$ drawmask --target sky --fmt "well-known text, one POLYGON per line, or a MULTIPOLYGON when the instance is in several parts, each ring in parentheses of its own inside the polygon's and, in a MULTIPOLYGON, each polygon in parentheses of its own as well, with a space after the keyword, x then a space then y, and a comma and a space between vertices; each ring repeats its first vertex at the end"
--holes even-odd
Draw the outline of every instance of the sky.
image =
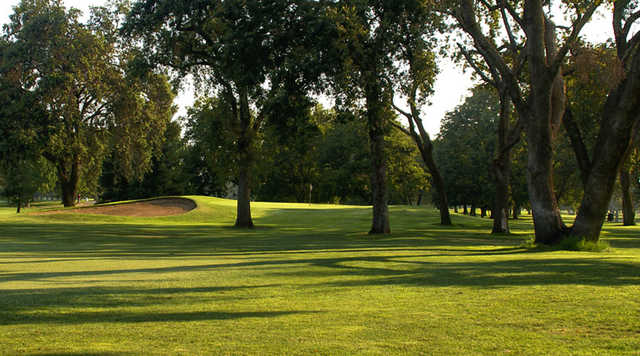
MULTIPOLYGON (((431 98, 431 106, 423 108, 422 117, 425 127, 431 135, 435 135, 439 130, 441 118, 448 112, 452 110, 463 101, 465 97, 469 95, 469 90, 474 84, 469 71, 465 72, 461 67, 446 59, 440 59, 440 71, 435 84, 435 93, 431 98)), ((611 29, 610 21, 602 14, 596 14, 593 20, 583 31, 590 41, 599 42, 603 41, 610 37, 611 29)), ((192 88, 188 88, 177 95, 176 102, 180 109, 177 115, 185 115, 187 107, 192 105, 195 95, 192 88)), ((75 7, 87 14, 90 6, 98 6, 104 4, 106 0, 64 0, 66 7, 75 7)), ((9 15, 13 12, 12 8, 19 3, 19 0, 0 0, 0 23, 4 24, 9 21, 9 15)))

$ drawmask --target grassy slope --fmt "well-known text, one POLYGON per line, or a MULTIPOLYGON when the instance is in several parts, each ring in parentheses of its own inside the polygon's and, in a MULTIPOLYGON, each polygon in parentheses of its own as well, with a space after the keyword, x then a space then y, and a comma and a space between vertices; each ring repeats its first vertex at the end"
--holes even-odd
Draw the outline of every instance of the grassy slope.
POLYGON ((16 216, 9 208, 0 208, 0 355, 9 354, 186 354, 468 354, 638 355, 640 339, 640 229, 608 226, 604 235, 614 248, 606 253, 525 250, 518 246, 530 235, 530 223, 524 220, 515 225, 516 235, 491 237, 489 219, 454 216, 455 227, 438 227, 436 211, 404 207, 392 207, 392 236, 373 239, 364 233, 369 226, 370 209, 359 207, 256 203, 251 205, 259 228, 249 231, 229 228, 234 218, 235 202, 194 196, 200 208, 184 215, 164 218, 131 218, 91 215, 16 216))

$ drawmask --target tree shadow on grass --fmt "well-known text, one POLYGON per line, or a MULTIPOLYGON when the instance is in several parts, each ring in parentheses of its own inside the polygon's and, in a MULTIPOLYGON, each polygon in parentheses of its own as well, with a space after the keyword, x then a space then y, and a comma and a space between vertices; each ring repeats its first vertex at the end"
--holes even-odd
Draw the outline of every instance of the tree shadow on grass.
POLYGON ((99 353, 93 352, 63 352, 59 353, 55 352, 53 353, 29 353, 23 355, 44 356, 115 356, 138 355, 134 353, 114 352, 97 352, 99 353))
POLYGON ((182 305, 193 305, 217 300, 242 299, 238 294, 229 295, 224 292, 274 287, 272 284, 256 286, 181 288, 157 288, 153 289, 135 288, 97 288, 93 287, 71 288, 52 288, 40 290, 25 289, 21 290, 6 290, 0 303, 0 325, 36 324, 43 323, 68 324, 99 323, 104 322, 119 323, 168 322, 181 322, 215 320, 226 320, 246 318, 267 318, 297 314, 320 313, 316 311, 231 311, 163 312, 146 311, 142 312, 122 311, 122 307, 151 307, 164 306, 171 308, 182 305), (106 310, 86 312, 85 308, 100 308, 106 310), (56 312, 61 309, 65 312, 56 312))
POLYGON ((466 230, 442 227, 411 226, 397 229, 392 235, 368 236, 361 227, 329 226, 323 224, 314 227, 302 222, 286 225, 268 226, 247 230, 208 225, 61 224, 5 223, 0 234, 0 250, 6 258, 12 253, 25 259, 25 253, 52 258, 137 257, 164 256, 212 256, 217 254, 270 253, 293 251, 311 252, 321 250, 418 248, 444 245, 458 247, 497 245, 509 247, 522 243, 523 238, 519 236, 506 236, 497 237, 489 235, 487 230, 475 228, 466 230))
POLYGON ((606 259, 582 258, 517 258, 517 250, 496 254, 490 251, 471 253, 455 250, 443 255, 442 250, 434 250, 429 253, 421 250, 405 254, 394 253, 375 256, 359 255, 353 256, 321 258, 290 258, 265 260, 181 266, 88 271, 7 273, 0 275, 0 282, 11 281, 27 281, 66 277, 85 277, 147 273, 159 276, 165 273, 186 272, 220 271, 226 269, 247 268, 258 273, 265 273, 272 276, 283 277, 285 281, 293 277, 330 277, 334 280, 344 277, 351 277, 348 282, 336 282, 331 285, 357 286, 397 284, 401 285, 497 287, 513 285, 535 285, 576 284, 610 286, 615 285, 640 285, 640 263, 610 261, 606 259), (463 259, 462 262, 441 262, 442 257, 447 258, 463 259), (498 260, 486 261, 486 256, 503 256, 498 260), (362 277, 353 281, 354 276, 362 277))
POLYGON ((361 276, 363 278, 327 284, 331 286, 354 287, 377 285, 411 285, 437 287, 461 286, 479 288, 499 288, 513 286, 576 285, 611 286, 640 286, 640 263, 629 263, 615 262, 597 259, 568 258, 534 259, 513 259, 501 261, 438 262, 414 261, 392 258, 390 263, 414 264, 413 268, 408 267, 404 270, 396 270, 387 268, 382 264, 366 266, 368 261, 351 263, 345 266, 337 265, 335 269, 345 269, 344 274, 361 276))
POLYGON ((306 314, 321 313, 318 311, 279 311, 257 312, 178 312, 174 313, 134 312, 120 312, 111 310, 103 312, 83 312, 36 314, 15 314, 10 318, 3 320, 0 325, 40 324, 40 323, 53 324, 64 324, 109 323, 141 323, 164 322, 184 322, 222 320, 232 320, 246 318, 269 318, 299 314, 306 314))

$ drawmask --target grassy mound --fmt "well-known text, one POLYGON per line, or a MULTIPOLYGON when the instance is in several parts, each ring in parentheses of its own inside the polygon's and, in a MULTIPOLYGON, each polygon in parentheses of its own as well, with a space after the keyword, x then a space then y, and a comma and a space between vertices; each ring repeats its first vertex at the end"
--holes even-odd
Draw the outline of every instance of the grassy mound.
POLYGON ((154 218, 71 214, 18 216, 0 207, 0 354, 364 354, 484 355, 489 354, 559 355, 570 354, 635 355, 640 347, 640 298, 640 229, 606 225, 604 234, 612 249, 604 253, 532 250, 520 247, 531 235, 530 220, 524 219, 513 224, 515 234, 497 237, 490 236, 491 220, 454 215, 454 227, 439 227, 437 211, 424 208, 391 207, 392 235, 369 237, 370 208, 323 205, 252 203, 256 230, 234 229, 235 201, 192 196, 199 207, 183 215, 154 218))

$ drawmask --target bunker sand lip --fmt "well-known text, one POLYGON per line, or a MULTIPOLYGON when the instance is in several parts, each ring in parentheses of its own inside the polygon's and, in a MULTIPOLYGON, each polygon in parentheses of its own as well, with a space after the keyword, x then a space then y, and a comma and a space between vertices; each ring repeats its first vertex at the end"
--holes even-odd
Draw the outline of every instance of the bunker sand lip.
POLYGON ((96 205, 89 207, 83 207, 75 209, 57 210, 35 213, 35 215, 68 214, 72 213, 83 214, 98 214, 118 216, 143 217, 153 217, 177 215, 186 213, 198 207, 193 200, 185 198, 160 198, 156 199, 135 202, 111 205, 96 205))

